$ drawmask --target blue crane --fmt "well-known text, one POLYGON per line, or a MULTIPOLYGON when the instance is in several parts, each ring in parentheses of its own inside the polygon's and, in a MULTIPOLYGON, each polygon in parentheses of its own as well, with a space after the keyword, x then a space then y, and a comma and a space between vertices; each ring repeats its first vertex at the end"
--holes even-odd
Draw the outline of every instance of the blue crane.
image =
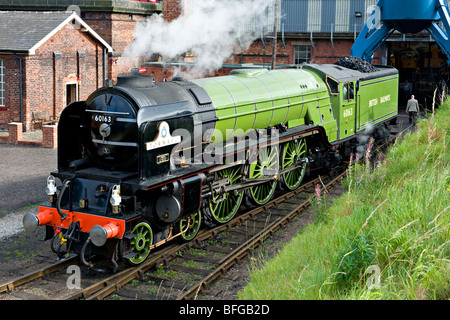
POLYGON ((373 54, 392 33, 396 30, 403 33, 416 33, 421 31, 427 29, 436 42, 447 57, 447 62, 450 66, 450 42, 449 38, 450 26, 450 16, 448 7, 445 0, 378 0, 376 5, 369 7, 370 14, 365 24, 351 49, 352 56, 364 59, 370 62, 373 54), (444 29, 439 24, 441 21, 444 29))

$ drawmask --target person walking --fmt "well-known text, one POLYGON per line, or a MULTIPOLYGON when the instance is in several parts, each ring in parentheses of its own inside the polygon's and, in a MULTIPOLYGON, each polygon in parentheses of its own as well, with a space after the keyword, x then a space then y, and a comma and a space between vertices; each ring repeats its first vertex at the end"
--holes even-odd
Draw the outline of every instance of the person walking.
POLYGON ((419 105, 417 100, 416 100, 414 95, 411 95, 411 99, 408 100, 407 104, 406 111, 409 115, 409 123, 415 123, 417 114, 419 109, 419 105))
POLYGON ((407 101, 409 96, 411 95, 412 91, 412 83, 411 83, 407 80, 406 79, 402 86, 403 93, 403 97, 405 102, 407 101))

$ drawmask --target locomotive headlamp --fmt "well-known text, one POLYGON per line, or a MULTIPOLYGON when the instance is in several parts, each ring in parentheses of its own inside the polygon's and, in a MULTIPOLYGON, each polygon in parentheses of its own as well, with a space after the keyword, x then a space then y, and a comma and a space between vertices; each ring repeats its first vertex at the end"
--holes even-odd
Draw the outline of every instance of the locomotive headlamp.
POLYGON ((53 203, 55 199, 56 198, 54 198, 57 191, 55 177, 51 175, 47 178, 47 186, 45 190, 46 193, 48 197, 48 201, 51 203, 53 203))
POLYGON ((111 193, 110 203, 112 207, 112 210, 114 214, 118 214, 119 213, 121 200, 122 200, 120 194, 120 186, 118 185, 114 185, 112 189, 112 195, 111 193))

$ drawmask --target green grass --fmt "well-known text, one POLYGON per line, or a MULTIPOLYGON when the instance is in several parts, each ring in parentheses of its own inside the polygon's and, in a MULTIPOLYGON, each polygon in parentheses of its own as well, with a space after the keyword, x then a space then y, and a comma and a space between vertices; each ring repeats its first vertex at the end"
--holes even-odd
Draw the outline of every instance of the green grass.
POLYGON ((374 170, 367 161, 351 166, 343 186, 349 191, 325 210, 317 210, 319 217, 315 223, 308 226, 272 260, 267 262, 263 268, 251 270, 251 280, 237 296, 241 299, 450 299, 450 167, 450 152, 448 147, 450 122, 450 105, 446 104, 439 108, 438 112, 419 123, 415 132, 396 142, 385 157, 377 159, 374 170))

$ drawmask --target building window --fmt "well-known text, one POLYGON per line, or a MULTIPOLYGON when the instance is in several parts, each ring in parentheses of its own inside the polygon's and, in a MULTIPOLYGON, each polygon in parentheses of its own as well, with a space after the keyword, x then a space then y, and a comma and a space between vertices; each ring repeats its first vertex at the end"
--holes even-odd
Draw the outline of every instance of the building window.
POLYGON ((309 63, 311 59, 311 48, 310 46, 302 45, 295 45, 294 48, 294 64, 309 63))
POLYGON ((4 60, 0 60, 0 106, 5 106, 5 73, 4 60))

